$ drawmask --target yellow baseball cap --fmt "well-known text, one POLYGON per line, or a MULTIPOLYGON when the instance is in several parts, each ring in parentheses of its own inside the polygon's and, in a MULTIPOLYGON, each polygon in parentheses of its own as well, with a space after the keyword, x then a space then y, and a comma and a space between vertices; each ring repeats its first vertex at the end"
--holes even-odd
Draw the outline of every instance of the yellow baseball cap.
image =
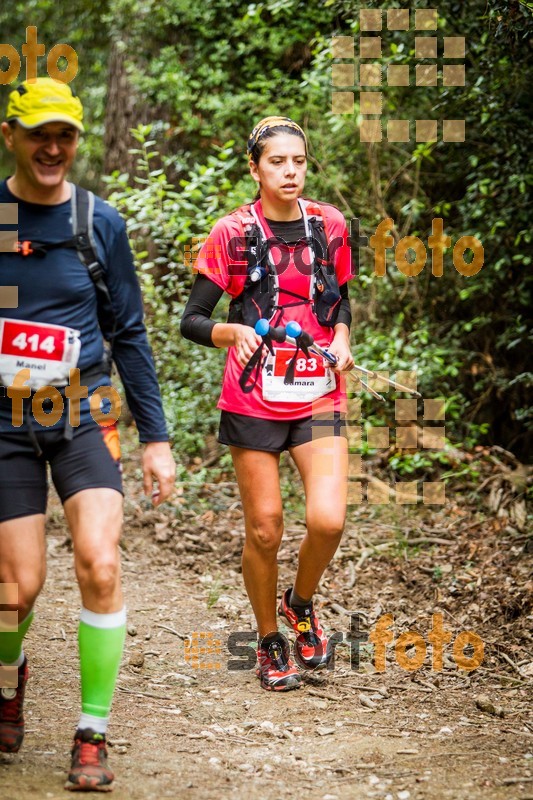
POLYGON ((85 131, 82 123, 83 115, 83 106, 68 84, 48 78, 38 78, 32 82, 25 81, 10 93, 7 108, 7 121, 15 120, 24 128, 31 129, 49 122, 64 122, 72 125, 80 131, 85 131))

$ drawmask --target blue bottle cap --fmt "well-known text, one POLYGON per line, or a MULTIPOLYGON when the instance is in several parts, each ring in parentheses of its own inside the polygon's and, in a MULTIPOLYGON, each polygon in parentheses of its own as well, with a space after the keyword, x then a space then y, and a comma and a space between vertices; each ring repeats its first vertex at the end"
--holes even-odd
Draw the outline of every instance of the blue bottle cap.
POLYGON ((296 338, 302 333, 302 329, 299 323, 295 321, 290 321, 286 326, 286 334, 292 338, 296 338))
POLYGON ((270 327, 270 323, 267 319, 261 318, 263 319, 258 320, 256 324, 254 329, 257 335, 262 337, 267 335, 269 331, 270 327))

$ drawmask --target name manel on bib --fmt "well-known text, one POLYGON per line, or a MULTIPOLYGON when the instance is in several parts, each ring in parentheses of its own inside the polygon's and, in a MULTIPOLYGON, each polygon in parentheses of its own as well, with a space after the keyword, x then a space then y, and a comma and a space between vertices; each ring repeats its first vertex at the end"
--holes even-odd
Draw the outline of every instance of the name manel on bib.
POLYGON ((22 369, 30 369, 30 378, 26 383, 33 391, 45 386, 64 386, 69 383, 70 369, 77 367, 80 351, 80 332, 68 327, 28 321, 0 318, 0 383, 6 386, 12 385, 15 375, 22 369))

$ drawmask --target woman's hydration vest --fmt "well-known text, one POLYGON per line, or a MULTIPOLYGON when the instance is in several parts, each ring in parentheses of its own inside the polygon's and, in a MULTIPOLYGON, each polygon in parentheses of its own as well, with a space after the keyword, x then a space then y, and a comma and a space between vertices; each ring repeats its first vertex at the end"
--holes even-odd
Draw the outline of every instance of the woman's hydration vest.
POLYGON ((301 240, 310 250, 312 268, 309 295, 305 296, 283 289, 283 293, 295 299, 279 304, 279 278, 271 252, 272 247, 285 243, 277 237, 268 239, 254 204, 242 206, 233 213, 241 224, 244 234, 244 251, 240 251, 239 258, 246 261, 246 280, 242 292, 230 302, 228 322, 245 324, 254 327, 258 319, 267 319, 275 326, 280 324, 286 308, 309 303, 320 325, 331 328, 336 324, 341 298, 334 266, 330 256, 324 216, 318 204, 306 203, 300 199, 299 204, 305 225, 305 239, 301 240))

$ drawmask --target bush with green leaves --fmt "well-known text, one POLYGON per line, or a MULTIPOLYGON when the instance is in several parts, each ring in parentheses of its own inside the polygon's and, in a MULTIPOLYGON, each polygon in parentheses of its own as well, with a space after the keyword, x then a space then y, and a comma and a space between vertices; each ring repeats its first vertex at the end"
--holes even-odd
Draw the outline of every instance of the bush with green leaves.
MULTIPOLYGON (((183 339, 178 329, 194 278, 192 265, 199 239, 204 238, 218 217, 249 199, 244 196, 245 186, 235 190, 226 175, 236 165, 231 142, 217 149, 209 156, 205 165, 201 165, 176 187, 170 184, 163 168, 152 169, 152 163, 161 159, 151 135, 151 126, 141 126, 133 132, 138 144, 136 150, 138 175, 130 185, 129 175, 114 173, 107 181, 110 191, 109 200, 125 217, 143 293, 149 337, 152 345, 168 423, 178 452, 191 456, 202 451, 207 436, 214 433, 218 416, 215 405, 221 384, 224 355, 220 350, 202 347, 183 339)), ((227 308, 222 301, 215 317, 223 322, 227 308)))

